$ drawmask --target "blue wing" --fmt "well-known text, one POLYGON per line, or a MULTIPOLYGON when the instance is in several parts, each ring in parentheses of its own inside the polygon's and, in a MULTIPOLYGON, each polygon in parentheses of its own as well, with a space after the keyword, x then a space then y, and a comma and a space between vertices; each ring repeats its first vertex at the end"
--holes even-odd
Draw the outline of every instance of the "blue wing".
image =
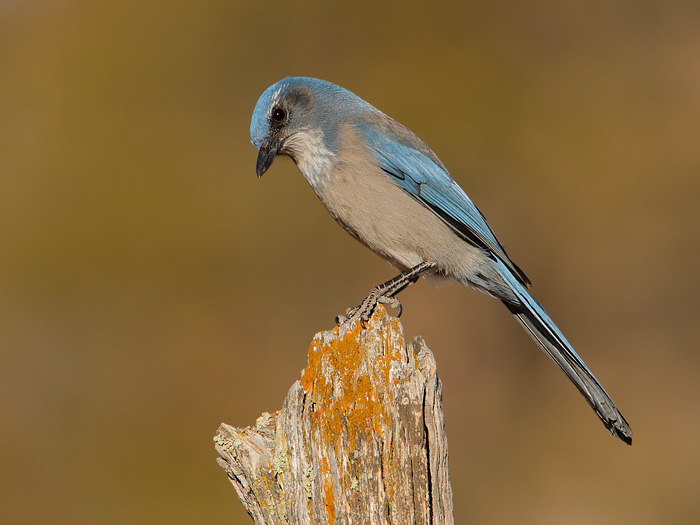
POLYGON ((382 170, 395 179, 398 185, 414 198, 432 211, 466 241, 482 249, 503 262, 523 285, 529 286, 530 282, 520 268, 511 261, 479 210, 449 174, 434 153, 416 136, 406 128, 382 115, 387 120, 380 124, 374 118, 358 120, 355 125, 365 139, 382 170))

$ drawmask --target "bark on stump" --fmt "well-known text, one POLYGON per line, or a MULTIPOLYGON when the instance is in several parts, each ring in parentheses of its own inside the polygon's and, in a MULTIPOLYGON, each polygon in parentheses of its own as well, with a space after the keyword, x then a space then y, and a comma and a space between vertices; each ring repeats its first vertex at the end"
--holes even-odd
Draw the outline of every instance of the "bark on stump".
POLYGON ((453 524, 452 492, 449 479, 447 445, 441 401, 441 387, 434 358, 422 339, 417 336, 407 348, 399 319, 388 317, 379 306, 364 330, 359 323, 316 334, 309 349, 307 366, 288 392, 282 409, 274 414, 263 413, 254 427, 236 428, 222 423, 214 439, 220 457, 217 461, 226 471, 241 500, 256 524, 453 524))

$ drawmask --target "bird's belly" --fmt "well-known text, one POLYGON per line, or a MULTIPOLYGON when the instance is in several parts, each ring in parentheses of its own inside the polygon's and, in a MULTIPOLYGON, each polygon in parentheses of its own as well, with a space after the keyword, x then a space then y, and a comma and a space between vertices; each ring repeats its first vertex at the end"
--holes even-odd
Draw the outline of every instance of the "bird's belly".
POLYGON ((478 270, 484 263, 484 253, 466 242, 432 212, 410 196, 380 170, 368 170, 359 175, 348 170, 335 171, 323 192, 317 192, 326 208, 341 226, 362 243, 400 269, 408 269, 422 262, 433 262, 442 274, 459 279, 478 270))

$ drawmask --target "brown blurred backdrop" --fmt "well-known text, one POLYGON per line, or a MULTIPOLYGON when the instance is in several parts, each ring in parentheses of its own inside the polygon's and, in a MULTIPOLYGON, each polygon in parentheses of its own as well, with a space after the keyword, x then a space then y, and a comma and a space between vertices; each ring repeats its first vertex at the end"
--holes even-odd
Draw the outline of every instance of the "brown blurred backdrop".
POLYGON ((534 282, 534 292, 624 411, 636 434, 631 449, 609 436, 582 398, 497 301, 457 286, 436 288, 423 281, 403 294, 406 337, 422 334, 435 354, 442 377, 457 522, 488 524, 682 524, 700 521, 700 292, 697 258, 700 253, 700 9, 697 2, 533 2, 314 2, 1 0, 0 15, 0 522, 9 524, 250 523, 216 459, 211 439, 220 421, 249 426, 262 411, 275 411, 305 363, 312 334, 332 326, 334 316, 360 300, 370 287, 394 275, 392 269, 344 233, 327 214, 292 163, 283 158, 259 181, 247 127, 257 97, 269 85, 287 75, 317 76, 344 85, 414 130, 434 149, 486 216, 512 256, 534 282))

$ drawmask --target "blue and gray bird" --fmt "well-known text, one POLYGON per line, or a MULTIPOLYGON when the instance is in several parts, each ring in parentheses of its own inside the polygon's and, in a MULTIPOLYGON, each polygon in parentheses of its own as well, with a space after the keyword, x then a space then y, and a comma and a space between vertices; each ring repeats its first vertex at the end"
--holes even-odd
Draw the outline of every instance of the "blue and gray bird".
POLYGON ((478 209, 453 179, 433 151, 411 131, 346 89, 319 79, 299 77, 284 79, 265 90, 256 104, 251 123, 251 139, 258 152, 256 171, 259 178, 266 172, 277 155, 290 156, 334 219, 351 235, 404 273, 373 289, 361 305, 352 310, 340 322, 359 320, 364 325, 378 302, 388 303, 400 308, 396 295, 423 274, 455 280, 466 286, 471 286, 501 300, 536 342, 573 382, 611 433, 631 445, 632 430, 609 396, 541 306, 528 292, 530 282, 523 272, 509 257, 478 209))

